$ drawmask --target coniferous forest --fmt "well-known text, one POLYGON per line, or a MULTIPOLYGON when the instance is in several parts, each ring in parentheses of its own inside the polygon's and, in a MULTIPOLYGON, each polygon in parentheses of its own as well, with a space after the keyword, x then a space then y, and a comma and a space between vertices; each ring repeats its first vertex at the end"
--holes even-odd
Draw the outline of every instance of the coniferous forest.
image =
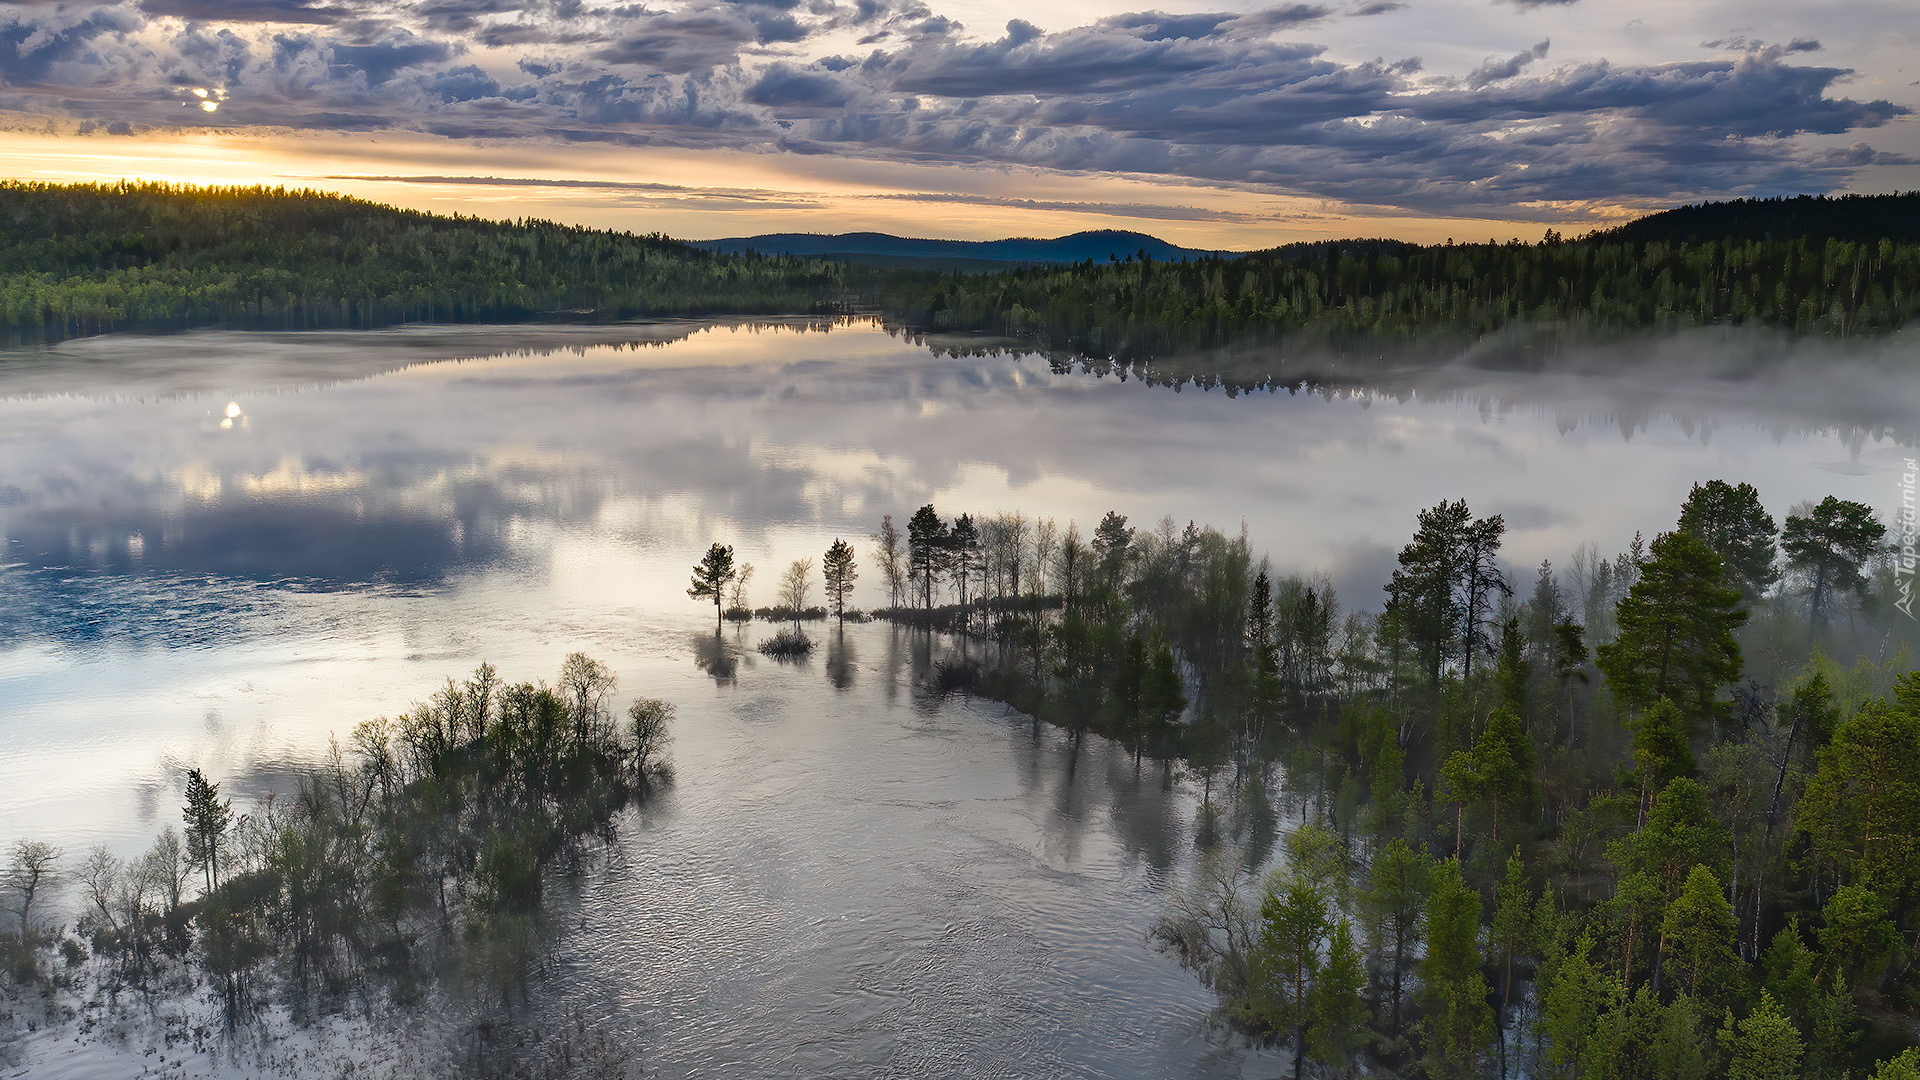
POLYGON ((876 614, 904 625, 956 634, 960 645, 930 676, 938 687, 1001 699, 1041 720, 1122 742, 1140 769, 1191 776, 1204 798, 1200 869, 1174 895, 1154 937, 1216 991, 1229 1024, 1290 1049, 1297 1075, 1359 1075, 1748 1078, 1913 1076, 1920 901, 1920 683, 1912 622, 1886 602, 1885 528, 1865 505, 1829 497, 1774 521, 1750 484, 1698 483, 1669 528, 1612 556, 1586 545, 1562 568, 1544 562, 1531 581, 1513 581, 1498 565, 1506 523, 1449 500, 1420 512, 1377 611, 1365 597, 1344 607, 1325 578, 1277 574, 1239 537, 1167 520, 1144 530, 1111 512, 1092 530, 1011 514, 943 516, 925 505, 900 528, 889 515, 874 538, 874 563, 894 605, 876 614), (1272 815, 1277 796, 1301 815, 1284 824, 1272 815))
POLYGON ((1751 200, 1682 208, 1574 240, 1550 231, 1540 243, 1466 241, 1430 246, 1367 239, 1300 244, 1241 256, 1168 263, 1145 257, 975 275, 867 267, 781 256, 715 255, 658 235, 641 236, 541 222, 446 218, 318 192, 132 184, 85 186, 0 183, 0 321, 14 339, 55 338, 117 329, 204 326, 298 328, 568 318, 877 311, 910 328, 1002 334, 1082 355, 1133 359, 1229 348, 1309 347, 1386 350, 1464 342, 1511 327, 1536 327, 1576 338, 1707 325, 1755 326, 1840 338, 1896 331, 1920 312, 1920 194, 1751 200))
MULTIPOLYGON (((743 623, 778 622, 756 650, 796 678, 819 648, 836 692, 854 681, 845 623, 917 652, 920 700, 968 695, 1017 709, 1009 742, 1066 747, 1068 781, 1097 741, 1132 788, 1199 804, 1186 863, 1128 896, 1155 916, 1125 944, 1176 978, 1234 1039, 1283 1055, 1287 1075, 1582 1080, 1920 1080, 1920 625, 1899 602, 1912 553, 1866 503, 1829 496, 1772 516, 1754 485, 1708 478, 1616 553, 1591 544, 1516 573, 1503 556, 1509 521, 1432 490, 1408 507, 1389 578, 1373 596, 1338 596, 1327 575, 1282 572, 1239 533, 1167 518, 1147 526, 1112 511, 1089 525, 1014 512, 944 514, 930 503, 881 521, 864 549, 839 539, 779 573, 774 607, 748 603, 753 568, 717 541, 693 569, 694 663, 728 693, 751 664, 743 623), (885 606, 853 609, 856 580, 885 606)), ((1170 384, 1243 355, 1436 351, 1510 334, 1558 343, 1719 326, 1830 340, 1895 334, 1920 314, 1920 194, 1746 201, 1682 208, 1584 237, 1421 245, 1354 239, 1182 262, 1132 258, 966 274, 775 256, 712 254, 661 236, 423 214, 318 192, 0 183, 0 325, 16 344, 131 329, 376 327, 409 322, 589 321, 675 315, 876 313, 909 332, 991 335, 1170 384)), ((527 1017, 565 908, 561 890, 667 782, 672 706, 645 697, 617 710, 613 672, 575 652, 552 683, 508 683, 488 664, 391 720, 371 720, 242 810, 193 767, 147 853, 67 852, 28 836, 5 854, 4 1000, 84 990, 143 1002, 199 994, 234 1028, 276 1007, 332 1019, 381 1005, 460 1002, 476 1064, 495 1014, 527 1017)), ((603 518, 594 483, 549 479, 515 453, 514 483, 564 492, 603 518)), ((453 476, 482 453, 384 446, 368 460, 424 459, 453 476)), ((232 467, 233 504, 285 513, 268 488, 263 477, 232 467)), ((784 734, 809 722, 748 701, 736 729, 784 734)), ((788 894, 713 899, 696 887, 697 902, 749 921, 788 894)), ((288 454, 289 486, 361 481, 288 454)), ((824 936, 849 915, 769 924, 773 937, 824 936)), ((82 574, 49 559, 25 570, 66 589, 82 574)), ((776 816, 793 784, 753 776, 776 816)), ((644 473, 621 498, 654 499, 663 474, 644 473)), ((708 389, 718 428, 742 396, 708 389)), ((579 545, 629 557, 630 533, 579 545)), ((80 483, 53 469, 42 488, 63 496, 80 483)), ((502 509, 506 531, 546 520, 502 509)), ((620 452, 640 425, 620 417, 620 452)))

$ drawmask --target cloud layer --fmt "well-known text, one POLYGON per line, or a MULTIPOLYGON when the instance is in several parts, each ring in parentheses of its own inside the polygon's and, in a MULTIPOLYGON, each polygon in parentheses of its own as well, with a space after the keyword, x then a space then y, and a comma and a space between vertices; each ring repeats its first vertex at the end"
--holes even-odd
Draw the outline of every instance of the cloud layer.
POLYGON ((668 7, 567 0, 142 0, 101 5, 0 2, 0 107, 124 134, 160 127, 421 132, 458 139, 541 140, 839 155, 884 160, 1026 166, 1247 186, 1422 214, 1514 216, 1515 206, 1680 199, 1835 189, 1869 165, 1905 162, 1857 138, 1910 112, 1894 102, 1844 96, 1849 69, 1807 62, 1820 42, 1709 41, 1717 56, 1664 63, 1554 62, 1550 39, 1455 74, 1428 72, 1416 56, 1342 62, 1311 38, 1337 21, 1393 16, 1400 4, 1285 4, 1248 12, 1126 12, 1052 32, 1019 19, 981 36, 914 0, 690 0, 668 7))

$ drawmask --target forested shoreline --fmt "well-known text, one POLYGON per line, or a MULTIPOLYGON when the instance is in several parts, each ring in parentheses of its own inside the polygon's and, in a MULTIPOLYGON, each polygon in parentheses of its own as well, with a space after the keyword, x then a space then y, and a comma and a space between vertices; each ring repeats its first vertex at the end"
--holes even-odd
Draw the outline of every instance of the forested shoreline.
MULTIPOLYGON (((487 663, 398 716, 361 722, 322 765, 296 770, 290 797, 269 796, 241 814, 196 767, 185 774, 178 827, 168 824, 145 855, 122 859, 105 846, 72 853, 28 837, 13 843, 3 877, 11 903, 0 933, 0 983, 44 999, 51 1019, 59 1001, 104 1001, 158 1017, 179 1004, 215 1001, 231 1029, 277 1007, 301 1018, 370 1017, 391 1004, 458 1003, 477 1046, 495 1036, 492 1015, 527 1004, 531 979, 554 929, 552 888, 618 829, 618 813, 670 781, 671 704, 643 697, 615 712, 616 676, 607 666, 577 652, 567 657, 554 684, 506 681, 487 663)), ((473 1065, 480 1074, 520 1075, 510 1055, 473 1065)), ((164 1047, 209 1038, 166 1026, 164 1047)), ((23 1006, 29 1030, 43 1023, 23 1006)))
POLYGON ((714 254, 657 234, 644 236, 529 220, 511 222, 431 215, 318 192, 255 188, 186 188, 159 184, 67 185, 0 183, 0 326, 15 343, 130 329, 375 327, 407 322, 602 320, 673 315, 876 313, 909 330, 979 333, 1019 338, 1044 349, 1133 361, 1220 350, 1378 352, 1455 346, 1520 329, 1548 344, 1698 326, 1762 326, 1793 334, 1847 338, 1896 332, 1920 313, 1920 194, 1747 200, 1682 208, 1579 239, 1416 245, 1384 239, 1296 244, 1248 255, 1165 262, 1146 257, 975 274, 853 266, 823 259, 714 254))
POLYGON ((880 526, 871 553, 890 606, 874 613, 912 630, 953 634, 955 651, 928 676, 936 689, 993 697, 1072 732, 1112 737, 1169 784, 1184 769, 1203 798, 1200 870, 1176 891, 1154 937, 1218 993, 1224 1019, 1331 1075, 1713 1078, 1915 1077, 1920 953, 1920 674, 1911 619, 1896 609, 1886 528, 1865 505, 1832 498, 1796 507, 1776 524, 1749 484, 1698 483, 1670 529, 1610 557, 1586 545, 1564 569, 1543 562, 1531 582, 1514 581, 1498 561, 1505 523, 1448 501, 1422 512, 1377 612, 1364 599, 1345 611, 1325 578, 1278 574, 1239 537, 1169 520, 1141 530, 1111 512, 1093 530, 1015 514, 941 516, 931 505, 880 526), (1282 786, 1303 815, 1289 830, 1272 818, 1282 786))

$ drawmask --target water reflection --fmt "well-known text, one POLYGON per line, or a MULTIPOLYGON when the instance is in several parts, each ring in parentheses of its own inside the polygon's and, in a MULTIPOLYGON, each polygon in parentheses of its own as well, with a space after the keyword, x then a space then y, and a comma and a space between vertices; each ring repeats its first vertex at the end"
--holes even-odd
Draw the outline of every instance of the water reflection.
MULTIPOLYGON (((710 611, 685 599, 688 563, 716 539, 762 567, 779 567, 933 501, 945 512, 1007 510, 1092 524, 1105 512, 1245 527, 1283 569, 1328 571, 1348 605, 1371 608, 1417 509, 1449 496, 1506 517, 1515 568, 1666 527, 1696 479, 1751 480, 1774 512, 1825 493, 1890 506, 1920 390, 1873 356, 1801 375, 1673 368, 1521 374, 1462 368, 1374 374, 1375 384, 1167 389, 1133 373, 1000 355, 939 357, 868 327, 799 334, 677 324, 665 328, 481 332, 437 346, 397 334, 92 340, 0 373, 0 842, 31 832, 76 852, 99 840, 129 854, 178 811, 178 772, 200 766, 245 802, 265 796, 338 733, 488 659, 505 670, 552 671, 576 648, 610 662, 628 690, 677 702, 679 786, 648 809, 580 900, 590 932, 568 937, 554 1009, 600 1018, 649 1047, 649 1067, 670 1078, 749 1061, 757 1071, 1230 1076, 1245 1063, 1203 1033, 1207 994, 1141 943, 1157 890, 1213 831, 1262 861, 1301 806, 1340 798, 1283 775, 1250 792, 1217 782, 1206 810, 1196 788, 1097 739, 1074 740, 1000 706, 942 694, 933 675, 954 644, 872 623, 824 631, 819 665, 756 663, 763 623, 714 631, 710 611), (416 359, 525 344, 554 334, 564 350, 404 368, 416 359), (614 348, 616 334, 653 334, 640 348, 614 348)), ((854 603, 882 601, 869 566, 854 603)))
POLYGON ((857 652, 845 633, 844 626, 837 626, 826 636, 826 661, 825 666, 828 683, 837 690, 845 691, 853 688, 857 663, 857 652))
POLYGON ((695 666, 713 678, 718 685, 730 685, 736 682, 741 662, 745 655, 745 650, 738 638, 730 640, 718 629, 710 633, 696 633, 690 638, 695 666))

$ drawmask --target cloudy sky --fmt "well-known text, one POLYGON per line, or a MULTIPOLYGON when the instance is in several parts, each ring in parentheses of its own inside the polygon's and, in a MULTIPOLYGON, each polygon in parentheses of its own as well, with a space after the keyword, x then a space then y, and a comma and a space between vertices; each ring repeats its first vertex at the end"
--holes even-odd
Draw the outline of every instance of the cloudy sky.
POLYGON ((699 238, 783 231, 875 230, 966 239, 1131 227, 1197 246, 1247 248, 1328 236, 1526 237, 1698 198, 1920 188, 1920 4, 1910 0, 1311 0, 1277 6, 1216 0, 1026 3, 1009 0, 129 0, 0 3, 0 176, 53 180, 138 178, 315 186, 438 211, 553 218, 699 238))

